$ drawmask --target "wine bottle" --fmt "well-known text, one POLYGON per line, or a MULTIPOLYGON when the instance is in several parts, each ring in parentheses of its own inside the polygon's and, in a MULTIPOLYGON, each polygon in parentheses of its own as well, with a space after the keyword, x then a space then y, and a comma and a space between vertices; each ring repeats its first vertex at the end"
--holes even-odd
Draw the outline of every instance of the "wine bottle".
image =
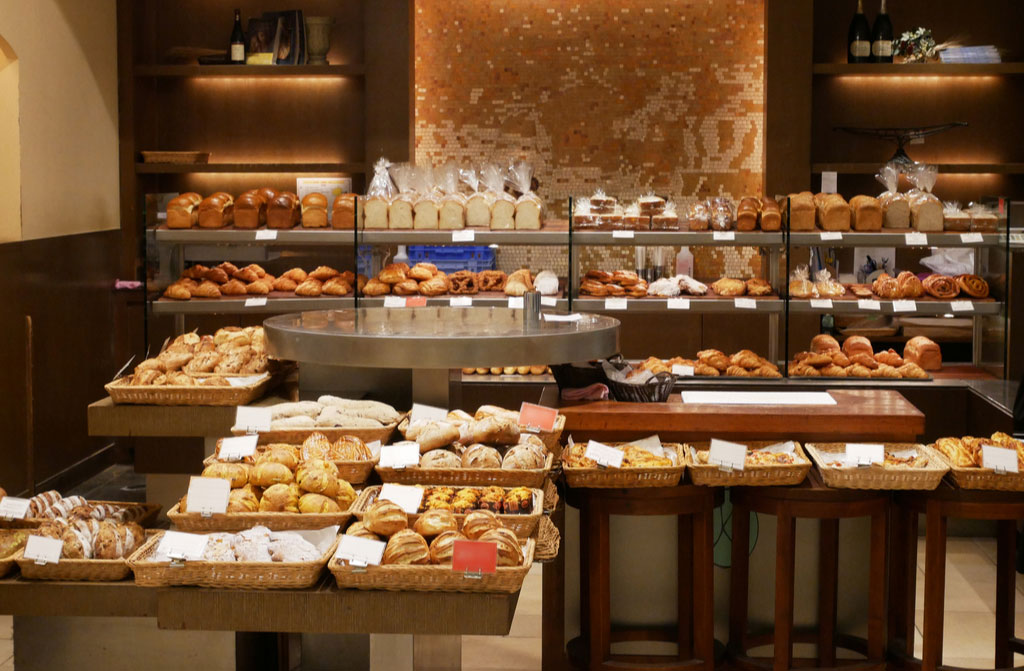
POLYGON ((848 35, 848 43, 847 57, 848 63, 863 63, 870 62, 871 54, 871 33, 870 26, 863 12, 863 0, 858 0, 857 11, 850 24, 848 35))
POLYGON ((245 52, 245 37, 242 29, 240 9, 235 9, 234 27, 231 34, 230 41, 229 59, 231 64, 245 64, 246 55, 245 52))
POLYGON ((886 8, 887 0, 881 0, 881 9, 875 20, 872 32, 872 44, 871 48, 872 62, 881 63, 893 63, 893 42, 894 34, 892 24, 886 8))

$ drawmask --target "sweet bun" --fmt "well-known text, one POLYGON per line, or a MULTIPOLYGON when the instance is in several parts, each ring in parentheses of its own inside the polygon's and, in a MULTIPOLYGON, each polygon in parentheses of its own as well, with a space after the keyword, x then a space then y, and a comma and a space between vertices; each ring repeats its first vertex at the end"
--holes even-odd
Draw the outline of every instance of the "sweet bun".
POLYGON ((231 483, 231 489, 239 488, 247 484, 249 477, 249 466, 239 463, 233 463, 215 462, 206 467, 202 473, 202 477, 217 478, 228 479, 231 483))
POLYGON ((433 449, 422 455, 419 466, 423 468, 461 468, 462 464, 461 458, 452 451, 445 449, 433 449))

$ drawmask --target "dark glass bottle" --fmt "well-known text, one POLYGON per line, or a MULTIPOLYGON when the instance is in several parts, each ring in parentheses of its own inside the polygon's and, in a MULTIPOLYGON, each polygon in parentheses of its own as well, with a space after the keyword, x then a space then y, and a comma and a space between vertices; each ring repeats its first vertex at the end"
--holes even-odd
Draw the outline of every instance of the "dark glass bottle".
POLYGON ((246 57, 245 38, 242 28, 240 9, 235 9, 234 27, 231 34, 229 50, 229 60, 231 64, 245 64, 246 57))
POLYGON ((857 11, 850 24, 847 45, 847 63, 866 63, 871 61, 871 29, 863 11, 863 0, 858 0, 857 11))
POLYGON ((881 0, 881 9, 875 20, 872 32, 872 44, 871 48, 872 62, 881 63, 893 63, 893 42, 894 36, 893 27, 887 11, 887 0, 881 0))

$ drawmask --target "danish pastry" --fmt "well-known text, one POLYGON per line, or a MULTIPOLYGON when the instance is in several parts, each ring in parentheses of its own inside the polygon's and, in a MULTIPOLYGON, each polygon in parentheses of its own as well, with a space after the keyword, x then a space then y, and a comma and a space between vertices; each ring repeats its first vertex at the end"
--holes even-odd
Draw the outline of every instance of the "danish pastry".
POLYGON ((478 294, 479 288, 476 273, 465 270, 454 272, 448 277, 451 294, 478 294))
POLYGON ((956 277, 956 282, 959 289, 971 297, 978 299, 987 298, 989 294, 989 285, 984 279, 977 275, 969 274, 961 274, 956 277))
POLYGON ((485 270, 477 273, 477 280, 480 291, 504 291, 507 276, 504 272, 495 270, 485 270))

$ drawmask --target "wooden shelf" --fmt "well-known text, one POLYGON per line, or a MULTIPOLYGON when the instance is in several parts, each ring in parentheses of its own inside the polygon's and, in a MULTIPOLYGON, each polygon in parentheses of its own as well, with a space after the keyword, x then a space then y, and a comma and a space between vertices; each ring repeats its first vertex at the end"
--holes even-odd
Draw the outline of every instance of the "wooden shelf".
POLYGON ((212 66, 190 65, 140 65, 135 68, 135 77, 170 78, 216 77, 308 77, 312 76, 323 77, 363 77, 365 73, 365 66, 361 64, 345 64, 343 65, 312 65, 290 66, 281 65, 269 66, 247 65, 226 65, 212 66))
MULTIPOLYGON (((1017 175, 1024 174, 1024 163, 971 164, 967 163, 934 164, 924 161, 932 165, 936 165, 940 174, 983 174, 987 173, 1011 175, 1017 175)), ((819 173, 826 171, 832 171, 842 174, 875 174, 885 162, 880 161, 876 162, 824 163, 812 163, 812 173, 819 173)))
POLYGON ((363 174, 366 169, 365 163, 224 163, 190 164, 150 163, 136 162, 136 174, 176 174, 199 173, 332 173, 363 174))
POLYGON ((891 64, 873 64, 815 63, 812 71, 816 75, 851 76, 973 76, 996 75, 1024 75, 1024 63, 967 64, 939 63, 891 64))

